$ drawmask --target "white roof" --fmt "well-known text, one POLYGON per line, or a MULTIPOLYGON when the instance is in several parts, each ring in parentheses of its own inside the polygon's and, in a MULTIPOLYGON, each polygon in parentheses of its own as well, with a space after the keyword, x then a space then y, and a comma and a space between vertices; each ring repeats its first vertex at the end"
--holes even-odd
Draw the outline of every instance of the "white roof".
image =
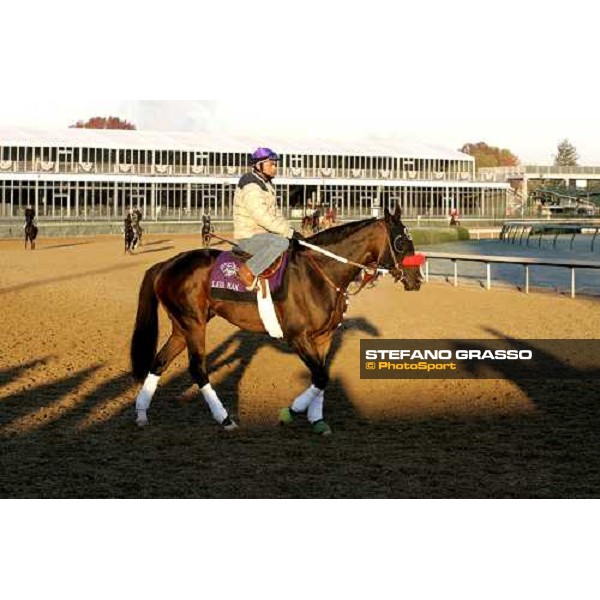
POLYGON ((202 151, 251 153, 258 146, 270 147, 280 154, 288 154, 368 156, 383 156, 430 159, 462 160, 473 161, 473 157, 459 151, 438 145, 412 141, 405 141, 394 138, 378 139, 373 138, 350 140, 325 140, 317 138, 302 140, 295 140, 270 136, 266 139, 259 139, 255 136, 235 136, 224 134, 197 132, 169 132, 157 131, 90 129, 67 128, 58 130, 34 128, 8 127, 0 127, 0 146, 95 148, 145 150, 202 151))

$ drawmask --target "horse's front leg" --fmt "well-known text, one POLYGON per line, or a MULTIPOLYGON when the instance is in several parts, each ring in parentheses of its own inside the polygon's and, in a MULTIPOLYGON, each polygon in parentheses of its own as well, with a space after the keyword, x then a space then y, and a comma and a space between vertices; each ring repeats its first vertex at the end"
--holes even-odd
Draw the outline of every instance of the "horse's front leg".
POLYGON ((318 341, 312 339, 308 334, 304 334, 292 342, 292 346, 309 369, 311 373, 311 386, 299 395, 288 408, 281 409, 279 413, 279 419, 282 424, 286 424, 292 422, 295 416, 306 413, 314 432, 320 435, 331 435, 331 429, 324 419, 323 411, 325 390, 329 381, 327 359, 331 345, 333 331, 325 336, 320 337, 318 341))

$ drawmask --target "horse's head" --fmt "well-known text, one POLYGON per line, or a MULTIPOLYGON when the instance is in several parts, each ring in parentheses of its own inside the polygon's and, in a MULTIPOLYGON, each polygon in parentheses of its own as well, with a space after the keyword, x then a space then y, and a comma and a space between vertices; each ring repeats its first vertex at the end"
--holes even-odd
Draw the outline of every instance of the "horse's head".
POLYGON ((392 215, 386 207, 384 211, 384 219, 388 239, 387 248, 383 256, 382 266, 388 269, 396 281, 401 281, 406 291, 418 291, 424 278, 421 269, 424 259, 423 255, 415 254, 414 243, 408 229, 401 220, 401 208, 397 205, 395 211, 392 215))

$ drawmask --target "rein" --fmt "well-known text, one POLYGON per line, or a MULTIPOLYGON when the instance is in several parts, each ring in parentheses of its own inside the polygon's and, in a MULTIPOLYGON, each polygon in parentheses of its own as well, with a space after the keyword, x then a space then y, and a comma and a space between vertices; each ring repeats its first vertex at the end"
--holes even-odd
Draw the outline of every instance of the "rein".
MULTIPOLYGON (((363 273, 363 279, 358 289, 350 295, 356 295, 368 284, 374 285, 380 275, 393 274, 395 281, 402 280, 404 274, 403 272, 402 265, 398 263, 392 242, 389 229, 385 227, 387 245, 389 249, 394 265, 391 269, 379 267, 385 249, 382 249, 374 266, 367 265, 353 261, 345 257, 338 255, 323 248, 302 240, 296 240, 298 244, 341 263, 351 265, 360 269, 363 273)), ((347 289, 342 290, 323 270, 311 255, 307 254, 306 256, 311 265, 334 290, 339 294, 348 295, 347 289)), ((230 240, 220 237, 211 231, 209 236, 237 247, 239 245, 230 240)))
POLYGON ((335 284, 332 280, 322 269, 311 255, 307 253, 306 257, 313 267, 323 278, 338 294, 345 293, 340 287, 335 284))
POLYGON ((212 231, 206 234, 206 237, 215 238, 219 240, 229 244, 233 246, 238 247, 238 246, 239 245, 232 241, 225 238, 223 238, 218 235, 217 235, 212 231))
MULTIPOLYGON (((299 244, 308 248, 318 253, 322 254, 339 262, 357 267, 365 271, 372 271, 372 275, 374 276, 378 274, 388 274, 391 270, 380 268, 377 264, 374 268, 363 264, 352 261, 344 257, 335 254, 320 247, 301 240, 297 240, 299 244)), ((388 241, 391 249, 391 244, 388 237, 388 241)))
MULTIPOLYGON (((387 243, 394 265, 393 269, 387 269, 379 266, 385 249, 381 250, 375 266, 371 266, 356 262, 336 254, 317 246, 302 240, 298 240, 299 244, 325 256, 344 264, 348 264, 360 268, 363 274, 362 280, 358 289, 349 295, 356 295, 368 285, 374 286, 379 276, 388 274, 394 271, 398 275, 394 275, 395 281, 401 280, 403 276, 403 270, 398 263, 392 244, 389 231, 387 227, 385 227, 387 243)), ((321 275, 329 285, 335 289, 337 293, 349 294, 346 290, 342 291, 319 266, 311 255, 307 254, 310 263, 321 275)))

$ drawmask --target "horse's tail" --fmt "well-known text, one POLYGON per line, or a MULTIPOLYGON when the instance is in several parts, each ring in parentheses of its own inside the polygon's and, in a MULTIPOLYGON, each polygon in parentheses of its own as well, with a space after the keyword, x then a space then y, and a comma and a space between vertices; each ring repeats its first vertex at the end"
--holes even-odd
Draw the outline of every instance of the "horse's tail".
POLYGON ((131 340, 130 353, 132 372, 135 379, 139 382, 144 382, 149 372, 156 353, 159 329, 158 324, 158 299, 154 288, 154 284, 161 264, 154 266, 147 270, 140 287, 138 305, 135 326, 131 340))

